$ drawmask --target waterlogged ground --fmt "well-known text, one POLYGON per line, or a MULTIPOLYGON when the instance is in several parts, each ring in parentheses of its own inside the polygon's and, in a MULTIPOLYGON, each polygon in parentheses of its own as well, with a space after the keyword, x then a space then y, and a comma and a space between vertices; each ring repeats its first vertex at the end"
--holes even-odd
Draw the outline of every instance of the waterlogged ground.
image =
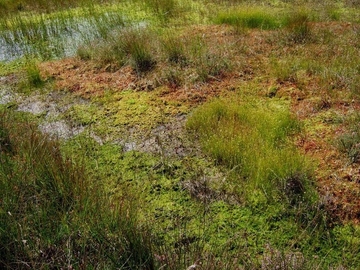
MULTIPOLYGON (((342 219, 359 222, 360 205, 358 200, 360 192, 360 171, 357 163, 351 163, 336 148, 336 138, 344 132, 344 121, 359 110, 360 104, 359 100, 350 96, 346 91, 339 92, 335 97, 311 87, 311 79, 305 78, 301 70, 296 74, 297 78, 283 81, 261 80, 260 84, 254 84, 253 80, 268 59, 262 57, 265 50, 270 49, 267 39, 271 39, 268 33, 254 31, 247 36, 241 37, 241 47, 253 57, 245 58, 247 62, 239 72, 230 74, 225 78, 207 83, 188 84, 174 89, 162 84, 157 74, 139 77, 128 66, 112 73, 95 67, 92 63, 79 60, 75 58, 41 64, 41 68, 45 75, 54 78, 55 88, 61 91, 65 90, 76 96, 88 100, 89 104, 77 104, 67 113, 76 124, 91 126, 92 131, 103 139, 122 143, 125 149, 148 150, 160 149, 159 142, 166 146, 165 153, 176 153, 180 155, 187 151, 182 145, 184 140, 183 123, 191 109, 211 98, 227 92, 240 91, 253 91, 256 95, 267 96, 273 91, 276 98, 290 100, 292 110, 304 124, 305 130, 296 143, 301 151, 319 164, 317 170, 319 190, 332 211, 342 219), (129 134, 128 138, 117 138, 119 134, 129 134), (310 85, 305 92, 304 85, 310 85), (248 47, 251 43, 257 46, 248 47)), ((215 39, 217 43, 235 40, 230 28, 210 26, 208 27, 196 27, 192 32, 200 33, 209 40, 215 39)), ((332 31, 352 31, 348 24, 336 24, 332 31)))
MULTIPOLYGON (((267 60, 259 57, 269 45, 265 40, 269 38, 268 34, 254 31, 248 36, 242 37, 242 47, 254 56, 239 73, 233 73, 221 80, 214 80, 208 83, 196 83, 174 88, 162 84, 161 80, 156 74, 139 77, 131 68, 126 66, 116 71, 109 71, 105 68, 98 68, 95 63, 72 58, 41 63, 40 67, 43 78, 51 81, 49 89, 44 93, 35 92, 27 96, 22 96, 11 89, 17 79, 12 75, 1 77, 1 104, 17 103, 17 110, 31 113, 41 119, 40 127, 44 132, 67 139, 84 132, 100 143, 112 142, 118 144, 126 151, 134 150, 182 157, 192 152, 193 146, 184 132, 184 125, 188 114, 195 106, 223 93, 235 91, 242 88, 246 91, 253 91, 266 96, 272 91, 278 98, 290 100, 293 111, 305 125, 305 130, 296 143, 301 151, 319 164, 317 169, 319 190, 333 212, 343 219, 359 222, 360 205, 358 200, 359 192, 360 171, 357 163, 348 162, 345 156, 339 153, 334 142, 338 136, 344 133, 344 120, 359 110, 360 104, 358 100, 340 92, 335 98, 329 95, 323 96, 315 89, 303 90, 306 78, 300 78, 296 82, 288 81, 280 82, 264 80, 258 85, 254 85, 252 81, 258 71, 257 67, 267 60), (246 46, 257 41, 257 46, 251 48, 246 46)), ((233 39, 232 30, 225 27, 215 27, 211 26, 192 29, 209 39, 216 38, 217 42, 233 39)), ((334 26, 334 31, 340 31, 341 24, 334 26)), ((344 29, 349 29, 349 25, 343 25, 344 29)), ((296 76, 304 76, 300 72, 296 76)))
MULTIPOLYGON (((360 171, 359 160, 350 160, 337 146, 338 138, 348 131, 348 123, 360 111, 360 100, 350 87, 357 87, 345 74, 335 79, 331 76, 333 91, 327 91, 329 86, 315 73, 322 68, 313 63, 309 67, 293 58, 292 54, 297 54, 311 59, 315 55, 342 55, 346 47, 325 48, 327 35, 333 37, 341 33, 353 34, 358 24, 337 22, 313 24, 315 34, 320 41, 292 46, 285 43, 277 44, 281 34, 275 31, 250 30, 242 34, 227 26, 195 26, 183 31, 183 35, 201 37, 211 44, 230 44, 223 56, 234 55, 235 68, 220 76, 212 76, 206 81, 198 81, 193 73, 180 85, 173 85, 164 79, 164 67, 160 64, 155 70, 139 75, 132 67, 125 65, 119 68, 73 57, 41 62, 38 66, 44 83, 41 87, 29 86, 23 72, 9 72, 0 77, 0 105, 32 115, 43 132, 64 140, 64 149, 70 150, 85 160, 91 175, 105 183, 109 195, 115 198, 127 195, 126 187, 135 188, 138 192, 133 199, 143 211, 140 217, 158 228, 160 245, 169 241, 174 248, 187 250, 194 243, 200 243, 210 250, 214 247, 227 253, 242 251, 244 256, 250 254, 260 256, 263 270, 281 256, 279 250, 287 248, 290 241, 300 249, 305 246, 307 254, 290 250, 284 255, 296 270, 305 257, 312 257, 320 266, 324 257, 330 257, 333 266, 341 260, 342 252, 321 249, 323 244, 313 239, 323 239, 304 232, 281 205, 265 205, 260 196, 253 194, 251 203, 244 202, 226 182, 233 172, 215 165, 211 158, 202 153, 197 139, 190 135, 186 128, 186 121, 196 107, 219 96, 225 97, 235 95, 244 100, 250 96, 281 107, 286 105, 301 122, 304 130, 292 140, 298 150, 311 160, 315 167, 316 185, 322 203, 335 223, 348 225, 336 227, 333 231, 339 246, 345 246, 355 254, 359 251, 359 230, 352 226, 360 223, 360 171)), ((169 255, 165 249, 162 254, 157 254, 159 262, 164 262, 169 255)))
POLYGON ((115 32, 124 27, 144 27, 146 23, 145 19, 146 17, 136 4, 128 3, 115 5, 94 5, 70 9, 59 12, 37 14, 36 12, 32 12, 10 16, 0 22, 0 62, 7 62, 31 55, 41 59, 48 59, 68 57, 76 54, 78 47, 112 35, 115 32))

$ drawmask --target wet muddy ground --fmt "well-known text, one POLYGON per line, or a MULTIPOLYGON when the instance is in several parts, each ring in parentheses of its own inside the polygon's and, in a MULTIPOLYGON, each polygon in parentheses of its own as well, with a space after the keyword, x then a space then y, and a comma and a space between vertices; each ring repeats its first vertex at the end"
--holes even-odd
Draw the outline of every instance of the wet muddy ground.
MULTIPOLYGON (((0 77, 0 104, 11 106, 16 106, 16 110, 22 112, 29 113, 39 118, 39 127, 42 132, 58 138, 67 140, 86 131, 88 135, 100 144, 108 142, 109 138, 103 138, 94 133, 90 127, 77 124, 63 116, 75 105, 87 105, 90 101, 70 94, 57 91, 53 91, 45 94, 35 93, 28 95, 15 92, 16 82, 16 78, 12 76, 0 77)), ((166 156, 175 156, 182 157, 187 155, 194 151, 185 137, 184 132, 186 117, 185 113, 176 116, 170 121, 147 131, 140 130, 142 129, 136 126, 128 128, 125 136, 111 138, 110 142, 118 144, 122 146, 123 151, 138 151, 159 154, 166 156)))

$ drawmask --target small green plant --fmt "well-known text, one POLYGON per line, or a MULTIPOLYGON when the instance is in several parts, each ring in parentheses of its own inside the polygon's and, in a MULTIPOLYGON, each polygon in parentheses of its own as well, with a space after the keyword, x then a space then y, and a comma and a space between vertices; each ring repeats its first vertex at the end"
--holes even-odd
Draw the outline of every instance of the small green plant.
POLYGON ((346 154, 349 159, 351 163, 359 163, 360 161, 360 126, 359 124, 360 116, 358 113, 354 113, 348 117, 345 122, 346 122, 347 127, 348 131, 338 137, 337 141, 338 149, 342 152, 346 154))
POLYGON ((40 71, 36 62, 30 60, 26 66, 25 68, 27 81, 29 86, 32 87, 38 88, 44 85, 44 81, 41 77, 40 71))
POLYGON ((169 69, 165 72, 164 77, 164 78, 169 87, 173 89, 180 87, 184 82, 184 80, 182 77, 182 71, 177 69, 169 69))
POLYGON ((175 34, 167 34, 162 40, 163 49, 169 62, 177 64, 185 64, 187 59, 186 57, 185 46, 181 38, 176 36, 173 35, 175 34))
POLYGON ((286 27, 288 32, 288 38, 291 42, 298 43, 305 43, 310 40, 311 40, 312 36, 312 32, 310 24, 310 16, 308 12, 306 11, 297 11, 296 13, 290 14, 288 18, 286 23, 286 27))

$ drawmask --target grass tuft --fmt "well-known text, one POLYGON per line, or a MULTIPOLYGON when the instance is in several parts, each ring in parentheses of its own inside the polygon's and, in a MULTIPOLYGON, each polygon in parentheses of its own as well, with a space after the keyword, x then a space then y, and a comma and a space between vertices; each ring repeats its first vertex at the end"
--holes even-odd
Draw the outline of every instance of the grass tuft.
POLYGON ((309 12, 305 11, 296 11, 295 13, 291 14, 288 18, 286 23, 286 27, 288 32, 288 37, 290 41, 301 44, 311 40, 312 34, 312 32, 310 24, 310 17, 309 12))
POLYGON ((174 33, 173 33, 166 35, 162 40, 162 46, 168 61, 171 63, 180 64, 185 64, 187 60, 186 56, 185 47, 184 43, 183 43, 182 39, 174 35, 174 33))
POLYGON ((243 188, 251 188, 249 194, 256 190, 261 190, 269 200, 277 200, 281 197, 288 198, 291 203, 299 197, 306 200, 312 198, 305 198, 311 185, 311 175, 303 159, 288 142, 288 136, 299 130, 299 124, 284 107, 278 108, 270 104, 259 104, 254 103, 244 104, 234 100, 229 102, 219 99, 203 106, 196 110, 187 123, 187 127, 195 133, 199 138, 204 150, 212 156, 218 164, 222 164, 238 173, 240 184, 243 188))
POLYGON ((214 20, 219 24, 226 24, 234 26, 237 29, 258 28, 266 30, 271 29, 276 29, 282 26, 285 22, 285 16, 275 16, 272 11, 267 10, 263 8, 255 7, 245 7, 245 8, 223 12, 218 13, 214 20))
POLYGON ((45 82, 44 81, 41 76, 40 71, 37 64, 33 61, 29 61, 31 62, 28 62, 25 68, 26 73, 27 81, 30 87, 33 87, 38 88, 43 86, 45 82))
POLYGON ((351 163, 360 163, 360 124, 359 126, 360 120, 360 114, 358 113, 353 113, 346 121, 347 129, 348 131, 338 137, 337 142, 338 149, 342 152, 346 154, 349 159, 351 163))
POLYGON ((24 268, 43 269, 51 266, 57 268, 100 268, 153 269, 152 250, 145 231, 139 227, 131 193, 127 193, 125 197, 110 201, 105 193, 101 183, 90 179, 86 173, 84 167, 78 164, 68 156, 61 154, 59 141, 52 140, 40 133, 34 125, 24 120, 19 116, 6 111, 2 111, 0 125, 0 239, 0 269, 20 269, 24 268))
POLYGON ((81 48, 78 52, 78 56, 84 59, 93 58, 102 65, 115 64, 118 68, 126 64, 131 64, 134 69, 139 73, 147 72, 154 68, 156 64, 155 56, 153 53, 151 42, 144 42, 144 40, 152 40, 154 39, 148 29, 142 28, 131 28, 122 31, 107 39, 99 44, 94 48, 89 47, 81 48))
POLYGON ((171 17, 175 15, 178 9, 178 5, 177 0, 146 0, 145 3, 152 11, 162 19, 166 20, 171 17))

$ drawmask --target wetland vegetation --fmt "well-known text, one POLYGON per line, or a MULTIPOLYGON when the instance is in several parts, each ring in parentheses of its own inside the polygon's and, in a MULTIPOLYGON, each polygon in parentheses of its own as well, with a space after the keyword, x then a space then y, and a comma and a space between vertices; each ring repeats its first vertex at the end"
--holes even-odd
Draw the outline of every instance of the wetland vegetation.
POLYGON ((0 0, 0 269, 173 269, 358 269, 360 262, 360 137, 359 129, 360 91, 360 5, 357 1, 338 0, 324 1, 154 0, 98 1, 94 0, 60 1, 0 0))

